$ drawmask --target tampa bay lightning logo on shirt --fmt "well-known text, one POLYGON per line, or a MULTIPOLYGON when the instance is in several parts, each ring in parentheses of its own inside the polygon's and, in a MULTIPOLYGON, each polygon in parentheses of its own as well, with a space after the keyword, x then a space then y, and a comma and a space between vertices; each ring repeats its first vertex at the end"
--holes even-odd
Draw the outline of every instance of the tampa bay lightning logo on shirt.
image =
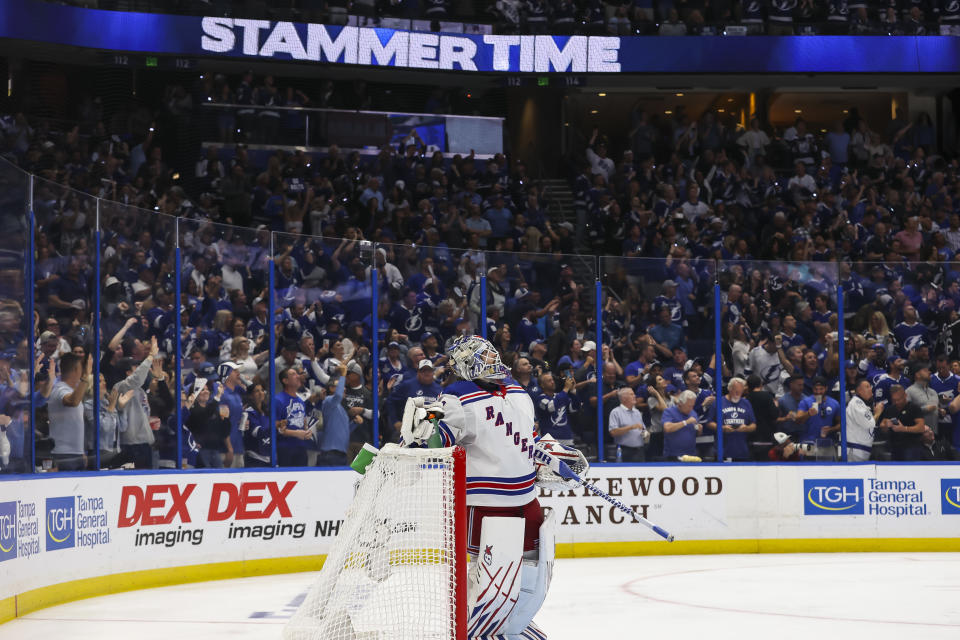
POLYGON ((556 411, 554 415, 554 425, 558 427, 565 426, 567 423, 567 407, 561 405, 556 411))
POLYGON ((671 311, 671 322, 678 323, 682 322, 682 308, 678 301, 676 304, 668 304, 671 311))
POLYGON ((913 350, 919 347, 920 344, 923 340, 922 336, 917 335, 911 336, 905 341, 904 346, 907 351, 913 350))
POLYGON ((303 427, 305 420, 305 412, 303 403, 298 403, 291 400, 287 406, 287 416, 288 426, 303 427))
POLYGON ((423 325, 423 321, 418 309, 409 316, 405 323, 405 329, 411 332, 419 330, 423 325))
POLYGON ((777 10, 783 13, 788 13, 792 11, 797 5, 797 0, 774 0, 771 5, 777 10))
POLYGON ((763 380, 765 384, 774 382, 780 378, 781 365, 773 365, 763 372, 763 380))

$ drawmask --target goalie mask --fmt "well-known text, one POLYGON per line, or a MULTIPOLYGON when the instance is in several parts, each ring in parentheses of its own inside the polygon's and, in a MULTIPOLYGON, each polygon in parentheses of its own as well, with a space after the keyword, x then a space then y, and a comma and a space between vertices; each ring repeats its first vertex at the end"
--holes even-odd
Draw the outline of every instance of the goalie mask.
POLYGON ((508 371, 501 361, 500 356, 493 344, 480 336, 475 335, 465 337, 457 341, 449 348, 448 353, 454 370, 462 379, 474 381, 478 380, 493 383, 499 383, 507 377, 508 371))

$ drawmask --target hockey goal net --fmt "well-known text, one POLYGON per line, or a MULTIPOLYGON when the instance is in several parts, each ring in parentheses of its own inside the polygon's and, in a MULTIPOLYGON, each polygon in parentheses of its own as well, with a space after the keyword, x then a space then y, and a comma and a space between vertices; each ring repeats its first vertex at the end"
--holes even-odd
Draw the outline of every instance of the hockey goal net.
POLYGON ((284 629, 283 640, 466 640, 466 551, 465 456, 462 448, 408 449, 388 444, 377 455, 357 485, 356 495, 316 583, 284 629))

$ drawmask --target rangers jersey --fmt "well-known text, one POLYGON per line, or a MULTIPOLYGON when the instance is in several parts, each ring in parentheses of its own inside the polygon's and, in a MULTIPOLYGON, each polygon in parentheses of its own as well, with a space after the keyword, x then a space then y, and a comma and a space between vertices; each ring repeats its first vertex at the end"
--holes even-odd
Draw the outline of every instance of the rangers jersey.
POLYGON ((527 392, 512 379, 508 378, 492 392, 482 388, 472 381, 458 381, 450 385, 439 399, 443 407, 444 417, 438 424, 443 446, 462 446, 466 453, 466 497, 468 506, 508 507, 525 505, 536 498, 536 468, 534 460, 534 406, 527 392))

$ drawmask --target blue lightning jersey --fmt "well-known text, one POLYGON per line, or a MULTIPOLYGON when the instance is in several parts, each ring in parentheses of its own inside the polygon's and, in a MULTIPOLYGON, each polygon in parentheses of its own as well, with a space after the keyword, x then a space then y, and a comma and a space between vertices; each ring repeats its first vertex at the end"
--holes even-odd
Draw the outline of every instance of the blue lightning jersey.
MULTIPOLYGON (((722 424, 740 427, 749 424, 755 424, 756 420, 751 403, 743 396, 736 404, 726 398, 722 398, 722 419, 718 421, 717 428, 718 433, 722 432, 722 424)), ((746 432, 737 431, 729 433, 723 433, 723 454, 724 458, 744 459, 749 457, 749 453, 746 432)), ((716 415, 715 406, 712 413, 716 415)))
POLYGON ((573 439, 573 434, 570 422, 570 415, 578 411, 581 405, 580 399, 575 395, 570 395, 563 391, 550 395, 542 393, 535 399, 535 404, 541 435, 548 434, 560 441, 573 439))

